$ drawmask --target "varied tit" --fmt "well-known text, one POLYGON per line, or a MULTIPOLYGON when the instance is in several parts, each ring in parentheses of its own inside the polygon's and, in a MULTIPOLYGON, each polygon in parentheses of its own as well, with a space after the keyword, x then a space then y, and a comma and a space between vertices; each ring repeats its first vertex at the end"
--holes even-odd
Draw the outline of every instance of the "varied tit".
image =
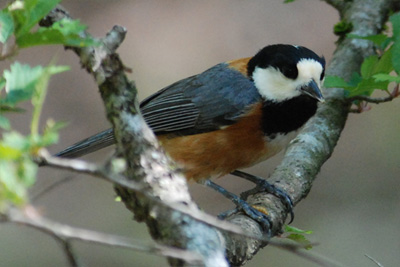
MULTIPOLYGON (((182 169, 187 179, 203 182, 218 190, 217 185, 209 181, 210 178, 216 178, 232 173, 257 183, 254 176, 235 170, 250 167, 280 152, 298 132, 301 128, 316 112, 318 102, 324 102, 320 89, 324 76, 325 60, 307 48, 300 46, 278 44, 267 46, 259 51, 255 56, 221 63, 201 73, 176 82, 145 99, 140 106, 143 117, 155 134, 167 153, 182 169)), ((109 129, 74 145, 56 155, 64 157, 77 157, 97 150, 114 143, 113 131, 109 129)), ((290 210, 291 202, 280 189, 269 186, 268 190, 282 198, 290 210)))

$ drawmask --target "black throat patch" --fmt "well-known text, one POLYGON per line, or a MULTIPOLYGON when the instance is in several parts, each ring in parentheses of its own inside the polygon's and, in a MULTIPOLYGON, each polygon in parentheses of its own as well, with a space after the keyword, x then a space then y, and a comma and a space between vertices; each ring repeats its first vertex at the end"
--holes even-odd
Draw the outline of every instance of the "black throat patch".
POLYGON ((316 113, 317 107, 317 100, 305 95, 299 96, 282 102, 264 101, 262 109, 263 118, 262 121, 262 128, 265 135, 273 138, 277 133, 286 134, 293 131, 297 130, 301 127, 316 113))

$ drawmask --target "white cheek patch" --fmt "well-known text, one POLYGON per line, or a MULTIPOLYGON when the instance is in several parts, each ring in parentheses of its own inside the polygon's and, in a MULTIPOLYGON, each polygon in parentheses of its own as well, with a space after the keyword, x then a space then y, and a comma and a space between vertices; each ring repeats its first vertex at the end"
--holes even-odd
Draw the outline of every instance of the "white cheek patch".
POLYGON ((320 88, 320 84, 321 86, 320 76, 323 71, 323 68, 321 64, 313 59, 303 59, 297 63, 298 75, 297 80, 302 84, 307 84, 312 78, 320 88))
POLYGON ((320 76, 323 70, 322 64, 313 59, 303 59, 297 63, 298 76, 295 80, 288 78, 282 74, 279 70, 272 67, 264 68, 256 67, 252 75, 255 85, 259 91, 260 94, 265 98, 272 101, 280 101, 298 96, 301 94, 300 88, 305 85, 306 85, 312 80, 314 80, 320 88, 321 85, 320 76))
POLYGON ((296 80, 293 80, 286 77, 278 70, 272 67, 264 68, 266 69, 256 67, 252 75, 255 85, 263 97, 269 100, 275 101, 279 101, 290 98, 300 95, 300 91, 296 90, 297 86, 296 80))

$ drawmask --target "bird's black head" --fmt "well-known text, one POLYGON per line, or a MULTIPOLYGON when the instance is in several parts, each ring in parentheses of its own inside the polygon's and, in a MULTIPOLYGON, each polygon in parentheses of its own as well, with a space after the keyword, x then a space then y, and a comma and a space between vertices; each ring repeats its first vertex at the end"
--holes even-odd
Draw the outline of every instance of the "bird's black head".
POLYGON ((298 96, 302 94, 307 94, 322 102, 323 98, 319 89, 324 78, 325 68, 325 59, 307 48, 300 46, 278 44, 267 46, 261 50, 249 61, 247 70, 249 77, 251 77, 262 96, 266 99, 273 101, 280 101, 298 96))

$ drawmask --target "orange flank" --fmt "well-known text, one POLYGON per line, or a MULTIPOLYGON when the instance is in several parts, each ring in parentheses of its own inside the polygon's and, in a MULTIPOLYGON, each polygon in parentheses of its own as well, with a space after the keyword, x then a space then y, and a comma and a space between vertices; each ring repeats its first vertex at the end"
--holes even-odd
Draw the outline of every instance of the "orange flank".
POLYGON ((261 128, 262 104, 254 104, 254 107, 236 123, 218 130, 199 134, 184 136, 162 135, 157 137, 166 151, 178 164, 182 168, 185 175, 188 180, 192 179, 198 182, 206 179, 219 177, 228 174, 234 170, 251 166, 272 156, 277 153, 276 149, 269 149, 261 128))
POLYGON ((226 63, 230 66, 229 67, 237 70, 243 74, 243 75, 247 77, 248 75, 247 71, 247 67, 248 63, 251 58, 252 57, 246 57, 248 58, 243 58, 235 60, 229 61, 226 63))

